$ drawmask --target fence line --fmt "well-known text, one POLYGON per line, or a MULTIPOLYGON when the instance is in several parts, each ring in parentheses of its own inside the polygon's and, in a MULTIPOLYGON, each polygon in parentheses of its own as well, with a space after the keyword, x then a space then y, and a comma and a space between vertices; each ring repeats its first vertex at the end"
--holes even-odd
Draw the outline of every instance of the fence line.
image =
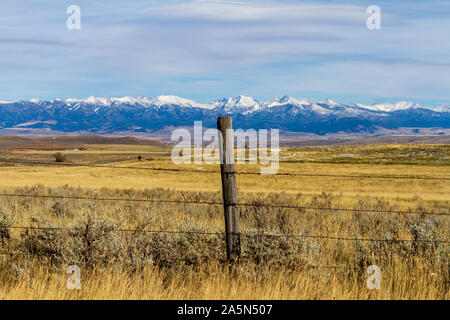
MULTIPOLYGON (((185 172, 196 173, 217 174, 221 171, 213 170, 208 170, 204 171, 202 170, 186 169, 164 168, 135 167, 129 166, 111 166, 91 164, 81 163, 65 163, 51 162, 29 161, 16 160, 12 161, 7 159, 0 159, 0 162, 6 163, 38 165, 58 166, 62 167, 66 166, 73 167, 93 167, 98 168, 121 169, 144 170, 170 172, 185 172)), ((357 175, 319 174, 313 173, 294 173, 282 172, 268 176, 290 176, 295 177, 299 176, 304 177, 319 177, 342 178, 371 179, 393 179, 416 180, 439 180, 450 181, 450 177, 430 177, 424 176, 388 175, 369 175, 365 174, 357 175)), ((235 172, 236 175, 262 175, 258 172, 235 172)))
POLYGON ((20 197, 41 198, 60 199, 79 200, 102 201, 113 201, 136 202, 159 203, 165 203, 188 204, 213 205, 224 205, 220 202, 196 201, 177 200, 161 199, 148 199, 126 198, 104 198, 92 197, 70 196, 48 195, 19 194, 12 194, 0 193, 0 197, 20 197))
MULTIPOLYGON (((12 194, 0 193, 0 197, 28 197, 33 198, 56 199, 82 200, 97 201, 114 201, 135 202, 158 203, 174 203, 178 204, 207 205, 221 206, 224 202, 200 201, 179 200, 159 199, 148 199, 126 198, 104 198, 92 197, 70 196, 48 195, 18 194, 12 194)), ((410 211, 388 210, 365 209, 347 208, 318 207, 308 206, 282 205, 261 204, 254 203, 235 203, 236 206, 253 207, 281 208, 285 209, 308 210, 328 211, 339 212, 352 212, 381 213, 404 214, 424 215, 443 216, 450 217, 450 214, 421 211, 410 211)))
MULTIPOLYGON (((5 197, 21 197, 44 198, 66 199, 77 200, 106 201, 122 201, 137 202, 160 203, 196 204, 203 205, 223 205, 223 202, 195 201, 178 200, 156 199, 147 199, 125 198, 103 198, 91 197, 69 196, 47 195, 14 194, 6 194, 2 193, 0 196, 5 197)), ((344 212, 359 212, 382 213, 408 214, 423 215, 450 216, 450 214, 421 211, 408 211, 386 210, 364 209, 344 208, 319 207, 284 205, 277 205, 250 203, 236 203, 235 206, 257 207, 280 208, 290 209, 309 210, 331 211, 344 212)))
MULTIPOLYGON (((383 175, 349 175, 327 174, 305 173, 277 173, 272 176, 289 176, 296 177, 294 176, 311 177, 324 177, 341 178, 345 178, 378 179, 395 179, 418 180, 443 180, 445 181, 450 180, 450 177, 437 177, 415 176, 405 176, 399 175, 395 176, 383 175)), ((242 175, 260 175, 260 173, 254 172, 238 172, 235 174, 242 175)))
MULTIPOLYGON (((383 239, 361 238, 338 237, 334 236, 314 235, 291 234, 271 233, 259 233, 256 231, 242 231, 244 232, 234 233, 246 237, 269 237, 278 238, 282 237, 291 238, 320 239, 331 240, 335 241, 370 242, 407 242, 430 243, 450 243, 450 241, 441 239, 428 240, 414 239, 383 239)), ((110 228, 111 231, 127 232, 134 233, 143 233, 166 234, 189 234, 212 235, 223 235, 223 232, 214 232, 192 231, 164 230, 155 230, 133 229, 110 228)), ((70 231, 76 231, 76 228, 60 227, 46 227, 24 226, 11 226, 10 229, 35 230, 47 230, 70 231)))
MULTIPOLYGON (((222 235, 224 232, 214 232, 192 231, 166 230, 155 230, 133 229, 111 228, 109 230, 121 232, 136 233, 151 233, 174 234, 190 234, 211 235, 222 235)), ((10 229, 34 230, 47 230, 70 231, 76 231, 78 228, 58 227, 46 227, 24 226, 11 226, 10 229)))
MULTIPOLYGON (((315 265, 311 265, 307 264, 309 265, 303 265, 307 268, 312 269, 333 269, 352 270, 360 270, 357 268, 346 267, 340 266, 331 266, 315 265)), ((41 256, 48 257, 48 255, 41 254, 37 253, 31 253, 11 252, 0 252, 0 255, 19 256, 41 256)))
POLYGON ((289 237, 298 238, 317 239, 321 239, 341 241, 366 242, 417 242, 422 243, 420 242, 427 243, 429 242, 434 243, 450 243, 450 241, 446 240, 439 239, 433 240, 407 239, 382 239, 360 238, 337 237, 333 236, 312 235, 290 234, 283 234, 277 233, 279 234, 269 233, 256 233, 246 231, 248 232, 242 232, 241 235, 246 236, 251 235, 257 237, 257 236, 268 237, 289 237))
POLYGON ((181 172, 187 172, 198 173, 202 172, 209 173, 220 173, 220 171, 204 171, 189 169, 162 168, 137 167, 125 166, 112 166, 92 164, 80 163, 54 162, 32 161, 13 160, 13 161, 6 159, 0 159, 0 162, 8 163, 27 164, 36 165, 34 164, 40 165, 57 166, 64 167, 62 166, 77 167, 91 167, 98 168, 121 169, 130 169, 143 170, 158 171, 181 172))
MULTIPOLYGON (((303 164, 315 164, 313 163, 322 164, 337 164, 335 165, 344 164, 353 164, 374 165, 378 165, 393 166, 397 165, 412 166, 422 166, 427 165, 422 163, 400 162, 375 162, 380 159, 374 159, 374 162, 362 161, 329 161, 307 160, 279 160, 280 163, 303 164)), ((433 163, 433 166, 437 166, 441 167, 443 166, 447 166, 450 164, 440 163, 433 163)))
MULTIPOLYGON (((222 132, 224 137, 221 141, 221 171, 168 168, 157 168, 93 164, 85 163, 78 163, 34 161, 25 161, 10 159, 0 159, 0 163, 8 163, 30 165, 41 165, 65 167, 88 167, 118 169, 145 170, 167 172, 184 172, 214 174, 221 173, 223 197, 223 202, 207 201, 156 199, 105 198, 74 196, 40 195, 1 193, 0 196, 7 197, 24 197, 81 200, 102 201, 118 201, 160 203, 167 203, 209 205, 223 205, 225 216, 225 234, 221 232, 188 231, 172 230, 156 230, 108 228, 112 231, 140 233, 167 234, 179 234, 220 235, 225 235, 227 248, 227 259, 230 264, 236 262, 241 252, 240 242, 241 236, 246 237, 297 238, 339 241, 390 243, 443 243, 448 244, 450 241, 442 239, 381 239, 323 235, 289 234, 254 231, 239 232, 239 215, 236 210, 238 206, 258 208, 256 207, 278 208, 302 210, 313 210, 337 212, 361 212, 384 213, 412 214, 445 216, 450 216, 444 213, 408 211, 343 208, 328 208, 308 206, 280 205, 257 203, 237 203, 236 175, 260 175, 260 172, 236 172, 233 159, 228 160, 228 151, 234 149, 229 147, 227 136, 228 129, 232 128, 230 117, 219 117, 218 122, 218 129, 222 132)), ((357 179, 379 179, 428 180, 450 181, 450 177, 413 176, 409 175, 359 174, 295 173, 281 172, 272 176, 309 177, 346 178, 357 179)), ((77 228, 59 227, 12 226, 8 229, 35 230, 62 230, 71 231, 82 230, 77 228)), ((314 268, 342 268, 337 266, 308 266, 314 268)), ((0 254, 13 254, 1 252, 0 254)))
POLYGON ((450 214, 420 211, 409 211, 387 210, 366 209, 344 208, 321 207, 303 206, 280 205, 260 204, 238 203, 235 205, 242 206, 257 207, 280 208, 290 209, 307 210, 331 211, 338 212, 356 212, 377 213, 381 213, 404 214, 425 215, 446 216, 450 216, 450 214))
POLYGON ((21 253, 5 252, 0 252, 0 255, 18 256, 20 255, 21 256, 30 256, 34 255, 39 256, 45 256, 43 255, 28 253, 21 253))

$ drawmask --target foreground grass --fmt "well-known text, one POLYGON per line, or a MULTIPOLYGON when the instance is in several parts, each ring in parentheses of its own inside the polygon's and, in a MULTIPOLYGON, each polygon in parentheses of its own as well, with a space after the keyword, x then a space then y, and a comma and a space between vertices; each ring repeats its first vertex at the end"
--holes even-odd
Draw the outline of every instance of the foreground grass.
MULTIPOLYGON (((449 292, 448 243, 439 242, 448 238, 450 208, 448 202, 436 201, 426 203, 427 210, 445 215, 369 213, 370 209, 389 210, 395 207, 380 199, 360 198, 354 204, 355 212, 337 214, 326 209, 300 210, 257 207, 241 207, 240 214, 242 237, 242 258, 237 268, 231 275, 225 263, 225 243, 223 233, 223 215, 221 206, 187 205, 84 200, 72 201, 64 199, 13 197, 0 200, 0 232, 2 242, 0 260, 0 292, 3 298, 79 299, 368 299, 447 299, 449 292), (66 290, 66 267, 73 264, 80 266, 83 276, 83 286, 81 291, 66 290), (382 289, 373 291, 366 288, 367 267, 374 264, 382 269, 382 289), (343 241, 330 239, 290 237, 291 234, 386 240, 382 242, 360 241, 343 241), (182 234, 146 233, 150 231, 178 230, 187 232, 182 234), (14 225, 49 229, 13 229, 14 225), (274 233, 280 235, 276 237, 265 236, 274 233), (206 235, 201 232, 219 232, 206 235)), ((75 188, 50 188, 36 186, 32 188, 8 190, 17 194, 43 194, 58 196, 88 196, 97 198, 172 199, 220 201, 220 193, 177 192, 165 189, 132 190, 116 189, 95 190, 75 188)), ((291 205, 304 204, 327 208, 339 208, 342 202, 341 196, 324 193, 317 197, 292 196, 285 194, 242 194, 240 201, 247 203, 291 205)), ((424 202, 413 199, 403 204, 411 211, 424 210, 424 202)))
MULTIPOLYGON (((238 176, 239 202, 261 205, 265 204, 307 206, 318 208, 313 210, 255 207, 239 207, 242 236, 242 258, 233 273, 225 264, 223 208, 218 206, 120 201, 73 200, 52 198, 0 197, 0 298, 7 299, 384 299, 449 299, 450 279, 447 241, 450 228, 450 185, 447 180, 381 179, 366 179, 323 177, 304 177, 238 176), (66 268, 74 263, 82 269, 82 290, 68 290, 66 268), (366 285, 368 266, 374 264, 381 268, 381 290, 369 290, 366 285), (301 236, 318 236, 385 240, 380 242, 291 237, 292 233, 301 236), (370 210, 419 212, 419 214, 372 213, 370 210), (187 232, 179 234, 151 233, 150 231, 177 230, 187 232), (351 208, 356 212, 335 212, 326 208, 351 208), (15 226, 29 226, 37 229, 16 229, 15 226), (218 233, 206 235, 195 232, 218 233), (427 215, 431 212, 442 216, 427 215)), ((98 198, 187 200, 221 202, 220 175, 202 172, 206 170, 218 170, 217 166, 183 166, 200 172, 186 173, 157 172, 148 170, 75 167, 51 167, 43 165, 1 165, 0 193, 98 198)), ((366 146, 362 147, 331 147, 287 149, 283 151, 280 172, 353 175, 368 174, 443 177, 450 177, 447 163, 449 150, 447 146, 366 146), (308 153, 308 160, 302 162, 294 157, 308 153), (382 158, 388 159, 387 164, 378 164, 382 158), (325 158, 333 163, 320 163, 325 158)), ((164 153, 164 148, 155 149, 159 155, 145 153, 145 147, 115 147, 96 153, 91 150, 70 152, 67 157, 71 163, 95 163, 122 166, 177 168, 164 153), (137 161, 135 151, 143 155, 143 161, 137 161)), ((52 161, 52 152, 8 152, 5 157, 13 159, 52 161)), ((258 171, 259 166, 241 165, 237 171, 258 171)))
POLYGON ((234 299, 238 300, 271 299, 449 299, 448 289, 435 273, 422 268, 426 263, 416 261, 394 262, 389 271, 382 273, 380 290, 369 290, 366 285, 366 275, 345 271, 294 269, 276 269, 272 270, 245 265, 239 266, 231 273, 221 265, 216 265, 163 269, 152 267, 147 267, 132 274, 118 267, 98 270, 81 271, 81 290, 69 290, 66 286, 67 275, 63 272, 48 272, 48 266, 37 261, 30 262, 30 268, 13 278, 5 273, 0 274, 0 298, 5 299, 181 299, 234 299))

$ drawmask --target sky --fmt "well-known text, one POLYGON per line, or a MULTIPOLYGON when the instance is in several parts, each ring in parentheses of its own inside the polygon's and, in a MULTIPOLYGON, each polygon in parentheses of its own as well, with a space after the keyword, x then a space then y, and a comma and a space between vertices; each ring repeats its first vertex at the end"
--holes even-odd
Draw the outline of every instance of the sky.
POLYGON ((287 95, 297 98, 320 100, 330 98, 345 103, 355 102, 368 104, 406 100, 432 106, 450 103, 450 1, 427 0, 345 1, 232 1, 59 0, 1 0, 0 8, 0 101, 13 101, 37 98, 46 100, 100 96, 104 97, 176 95, 206 103, 225 97, 245 95, 261 100, 287 95), (81 30, 69 30, 65 23, 70 16, 66 11, 70 5, 77 5, 81 10, 81 30), (366 10, 372 4, 381 8, 381 29, 368 30, 366 22, 370 15, 366 10))

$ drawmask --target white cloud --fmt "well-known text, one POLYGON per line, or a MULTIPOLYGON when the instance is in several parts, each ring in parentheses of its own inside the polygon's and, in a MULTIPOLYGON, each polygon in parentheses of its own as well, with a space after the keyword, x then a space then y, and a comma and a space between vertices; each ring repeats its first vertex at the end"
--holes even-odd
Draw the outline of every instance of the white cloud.
POLYGON ((259 20, 293 19, 298 20, 309 20, 318 19, 331 21, 334 19, 350 21, 361 21, 361 12, 366 9, 361 6, 351 5, 306 4, 284 3, 280 1, 257 3, 259 2, 215 1, 191 1, 189 2, 174 3, 165 5, 153 5, 143 10, 143 14, 161 17, 184 18, 212 19, 217 20, 242 20, 246 21, 259 20))
POLYGON ((78 96, 103 95, 107 96, 176 94, 190 97, 190 92, 203 97, 245 94, 257 96, 295 94, 299 92, 314 92, 329 96, 344 94, 373 97, 397 95, 404 97, 436 97, 449 100, 450 69, 450 21, 436 9, 432 12, 423 9, 431 5, 426 2, 405 8, 411 1, 382 3, 382 30, 369 32, 366 27, 366 6, 337 4, 333 1, 296 2, 292 1, 152 1, 113 1, 103 2, 80 0, 78 4, 82 10, 83 28, 79 31, 69 31, 65 28, 66 8, 64 1, 55 5, 51 0, 21 2, 10 0, 0 2, 0 11, 6 16, 0 23, 0 81, 5 84, 0 90, 0 99, 16 99, 30 91, 41 93, 43 98, 49 95, 69 96, 79 92, 78 96))

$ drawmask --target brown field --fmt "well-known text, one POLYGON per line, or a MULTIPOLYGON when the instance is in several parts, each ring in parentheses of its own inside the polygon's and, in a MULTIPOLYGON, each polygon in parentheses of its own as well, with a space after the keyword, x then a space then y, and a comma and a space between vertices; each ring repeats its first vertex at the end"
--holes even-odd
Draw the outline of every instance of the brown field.
MULTIPOLYGON (((0 196, 0 229, 1 245, 0 298, 9 299, 448 299, 450 286, 448 247, 450 204, 450 145, 397 145, 296 147, 282 148, 280 171, 306 175, 281 176, 238 175, 239 202, 255 204, 259 207, 239 207, 242 236, 242 258, 231 273, 225 262, 223 208, 219 205, 116 201, 97 201, 92 198, 201 201, 221 202, 220 175, 204 171, 217 171, 219 166, 197 165, 175 166, 170 159, 170 148, 149 141, 78 139, 39 140, 34 146, 5 139, 0 146, 0 194, 57 196, 61 198, 43 198, 0 196), (65 269, 73 263, 82 269, 82 290, 67 290, 65 269), (373 264, 381 268, 381 290, 368 290, 366 268, 373 264), (264 204, 314 207, 314 210, 279 208, 266 208, 264 204), (54 154, 56 150, 66 154, 66 162, 55 166, 54 154), (189 169, 194 172, 153 171, 141 168, 189 169), (187 233, 157 233, 144 231, 180 230, 187 233), (374 213, 370 210, 413 212, 419 213, 374 213), (334 211, 329 208, 352 208, 354 212, 334 211), (323 236, 328 238, 290 237, 294 235, 323 236), (30 226, 36 229, 17 229, 16 226, 30 226), (78 197, 91 199, 65 199, 60 197, 78 197), (376 239, 385 241, 361 241, 357 239, 376 239), (348 177, 332 177, 323 175, 344 175, 348 177), (86 163, 105 167, 88 167, 86 163), (274 237, 257 234, 279 234, 274 237)), ((237 165, 237 172, 256 172, 259 165, 237 165)))

